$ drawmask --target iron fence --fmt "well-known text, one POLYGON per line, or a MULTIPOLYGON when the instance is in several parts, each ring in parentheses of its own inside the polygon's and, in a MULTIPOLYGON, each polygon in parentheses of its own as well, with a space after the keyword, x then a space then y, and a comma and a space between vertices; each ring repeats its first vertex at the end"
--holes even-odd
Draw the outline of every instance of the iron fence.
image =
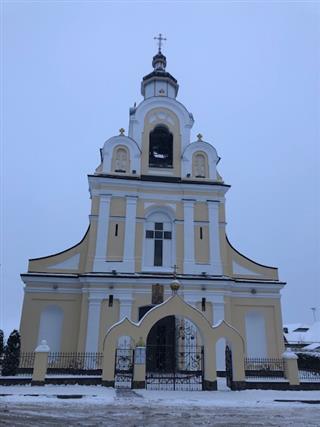
POLYGON ((47 374, 56 375, 101 375, 102 371, 103 353, 89 352, 50 352, 48 356, 48 365, 47 374))
POLYGON ((283 378, 285 377, 284 372, 284 363, 283 359, 277 358, 245 358, 245 374, 247 378, 259 378, 266 379, 283 378))
POLYGON ((34 352, 21 352, 20 355, 19 366, 17 371, 17 375, 32 375, 33 369, 34 364, 35 354, 34 352))
POLYGON ((301 369, 299 369, 299 377, 300 381, 305 382, 303 381, 316 382, 320 382, 320 367, 304 367, 301 369))
MULTIPOLYGON (((12 376, 31 376, 33 371, 34 359, 34 352, 21 352, 19 358, 19 364, 15 371, 15 374, 12 376)), ((0 374, 2 377, 2 372, 4 361, 4 356, 0 356, 0 374)))

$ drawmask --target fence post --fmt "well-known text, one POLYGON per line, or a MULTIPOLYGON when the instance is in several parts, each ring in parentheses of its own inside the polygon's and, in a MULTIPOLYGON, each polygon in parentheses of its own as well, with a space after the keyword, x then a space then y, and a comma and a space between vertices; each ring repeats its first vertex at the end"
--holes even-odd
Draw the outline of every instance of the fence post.
POLYGON ((294 352, 287 350, 282 354, 282 356, 284 360, 284 366, 285 376, 288 380, 290 385, 299 385, 300 383, 299 378, 298 365, 297 361, 298 357, 294 352))
POLYGON ((43 386, 45 383, 45 378, 47 370, 48 362, 48 356, 50 349, 48 345, 47 344, 46 340, 42 340, 40 345, 35 349, 35 354, 33 372, 31 384, 33 386, 39 385, 43 386))
POLYGON ((134 372, 132 388, 136 389, 140 389, 145 388, 145 384, 146 362, 146 347, 144 346, 138 346, 135 348, 134 357, 134 372))

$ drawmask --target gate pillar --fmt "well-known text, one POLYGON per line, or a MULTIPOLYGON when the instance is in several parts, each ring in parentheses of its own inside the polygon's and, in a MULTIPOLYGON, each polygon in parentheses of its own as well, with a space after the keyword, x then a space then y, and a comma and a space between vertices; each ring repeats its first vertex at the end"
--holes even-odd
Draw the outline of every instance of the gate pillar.
POLYGON ((135 350, 134 362, 133 381, 132 388, 135 389, 141 389, 145 388, 146 365, 146 347, 142 346, 138 346, 135 350))
POLYGON ((204 373, 203 386, 203 390, 217 390, 216 364, 215 347, 211 344, 213 343, 206 343, 204 353, 204 373))
POLYGON ((102 385, 108 387, 114 387, 115 381, 115 356, 116 348, 114 340, 113 340, 108 346, 104 348, 104 353, 102 371, 102 385))

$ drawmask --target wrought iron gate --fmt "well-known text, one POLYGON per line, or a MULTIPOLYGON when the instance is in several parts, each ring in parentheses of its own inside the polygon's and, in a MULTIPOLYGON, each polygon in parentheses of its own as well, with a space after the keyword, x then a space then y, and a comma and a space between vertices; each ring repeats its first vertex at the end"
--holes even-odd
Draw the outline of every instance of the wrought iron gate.
POLYGON ((190 348, 186 347, 179 349, 163 346, 147 346, 146 360, 155 368, 151 371, 146 371, 146 388, 152 390, 180 390, 184 391, 191 390, 202 390, 203 378, 203 347, 194 347, 190 348))
POLYGON ((196 328, 190 321, 172 316, 169 316, 160 320, 151 330, 148 336, 146 354, 146 388, 156 390, 202 390, 203 378, 203 347, 197 344, 197 332, 196 328))
POLYGON ((132 388, 133 370, 134 354, 134 350, 130 348, 117 348, 115 356, 115 388, 124 388, 128 389, 132 388))

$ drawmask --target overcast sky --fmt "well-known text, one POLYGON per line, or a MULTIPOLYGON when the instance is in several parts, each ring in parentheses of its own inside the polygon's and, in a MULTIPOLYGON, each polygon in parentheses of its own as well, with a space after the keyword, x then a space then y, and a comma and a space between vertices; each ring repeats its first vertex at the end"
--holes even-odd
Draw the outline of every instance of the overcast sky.
POLYGON ((163 51, 167 57, 167 70, 177 78, 180 86, 178 98, 194 116, 193 139, 200 132, 215 146, 220 157, 219 172, 231 187, 227 195, 227 233, 232 244, 240 251, 257 262, 278 267, 280 279, 287 282, 281 296, 284 322, 312 322, 311 307, 317 307, 320 320, 320 278, 319 69, 319 2, 195 2, 9 1, 2 2, 2 152, 1 175, 2 179, 1 230, 2 256, 0 323, 7 333, 19 325, 24 288, 18 274, 26 271, 28 258, 44 256, 63 250, 79 241, 87 228, 90 205, 87 177, 100 162, 99 147, 121 127, 128 130, 128 107, 141 101, 140 84, 142 77, 152 70, 151 63, 156 47, 153 37, 161 31, 167 38, 163 51))

